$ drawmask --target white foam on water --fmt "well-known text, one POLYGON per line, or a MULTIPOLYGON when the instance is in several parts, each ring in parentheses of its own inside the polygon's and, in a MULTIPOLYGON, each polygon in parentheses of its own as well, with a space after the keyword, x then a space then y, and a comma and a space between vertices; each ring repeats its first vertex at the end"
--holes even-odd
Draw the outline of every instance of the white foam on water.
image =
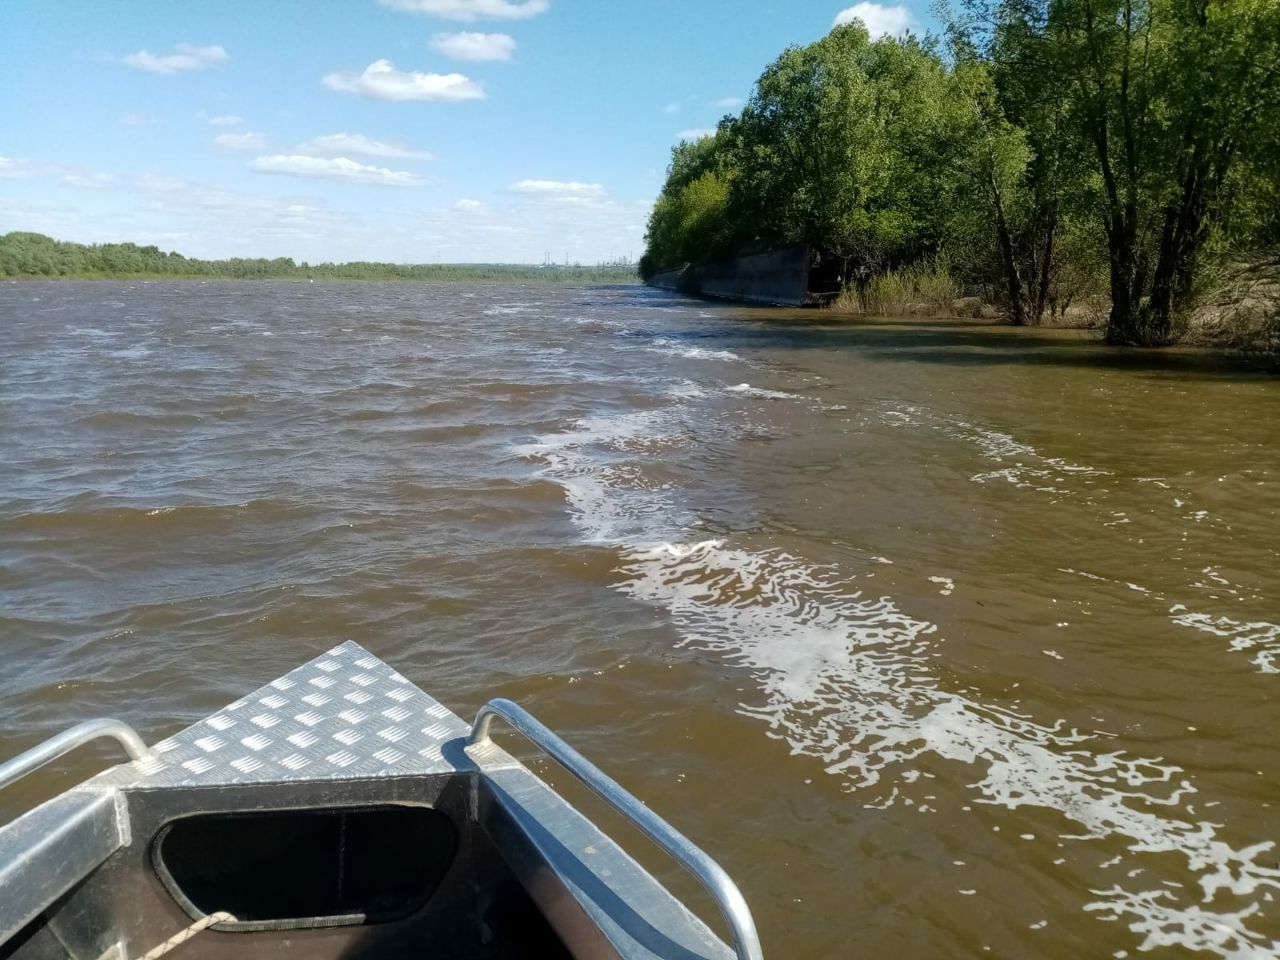
POLYGON ((482 313, 486 316, 495 316, 518 315, 534 312, 537 308, 537 304, 527 303, 513 303, 507 304, 493 305, 485 308, 482 313))
POLYGON ((687 359, 695 359, 714 360, 730 362, 741 362, 744 358, 728 350, 717 350, 694 346, 690 346, 668 338, 655 338, 646 349, 657 352, 681 357, 687 359))
POLYGON ((667 491, 650 489, 636 483, 636 472, 624 463, 608 463, 621 455, 668 449, 686 442, 672 431, 671 407, 604 417, 590 417, 577 420, 567 432, 546 435, 531 443, 515 447, 514 454, 544 463, 543 474, 563 486, 572 515, 588 543, 621 543, 660 526, 678 529, 683 516, 667 491))
POLYGON ((729 392, 761 399, 779 399, 798 400, 803 398, 796 394, 762 388, 754 387, 747 382, 725 388, 729 392))
POLYGON ((1018 440, 1011 434, 912 404, 891 401, 879 404, 875 409, 880 422, 893 426, 918 426, 934 430, 974 447, 982 457, 999 465, 996 469, 975 474, 971 479, 975 482, 1003 481, 1018 486, 1060 495, 1071 492, 1054 484, 1067 483, 1072 478, 1099 478, 1112 476, 1111 471, 1075 463, 1064 458, 1047 456, 1041 453, 1031 444, 1018 440))
MULTIPOLYGON (((1208 613, 1192 611, 1186 604, 1176 603, 1168 608, 1168 617, 1176 624, 1229 640, 1229 649, 1236 652, 1253 654, 1250 660, 1261 673, 1280 674, 1280 625, 1266 620, 1244 621, 1227 616, 1214 616, 1208 613)), ((1067 573, 1093 581, 1124 588, 1150 598, 1154 601, 1167 602, 1164 596, 1140 584, 1106 577, 1073 568, 1059 568, 1059 572, 1067 573)), ((1213 589, 1235 596, 1240 592, 1210 566, 1202 572, 1214 583, 1213 589)), ((1206 587, 1204 583, 1194 583, 1195 587, 1206 587)))
POLYGON ((684 400, 699 399, 708 395, 707 389, 693 381, 686 380, 669 388, 666 393, 668 397, 675 400, 684 400))
POLYGON ((961 420, 955 420, 949 432, 958 438, 973 443, 985 458, 1001 464, 1013 459, 1014 464, 990 473, 976 475, 972 478, 976 483, 994 479, 1002 479, 1021 487, 1034 487, 1045 492, 1062 493, 1068 492, 1050 484, 1066 482, 1063 474, 1088 477, 1101 477, 1112 476, 1109 471, 1074 463, 1063 458, 1045 456, 1029 444, 1018 441, 1010 434, 977 426, 961 420))
POLYGON ((1129 923, 1130 929, 1144 937, 1140 950, 1148 951, 1163 947, 1183 947, 1210 953, 1233 960, 1274 960, 1280 953, 1280 941, 1270 940, 1247 927, 1245 920, 1260 913, 1260 904, 1256 903, 1236 912, 1210 912, 1197 907, 1177 907, 1175 896, 1167 890, 1152 890, 1135 893, 1117 888, 1101 891, 1109 900, 1086 906, 1085 910, 1098 911, 1106 919, 1137 918, 1129 923))
POLYGON ((1176 604, 1168 610, 1172 621, 1180 625, 1193 628, 1209 634, 1229 640, 1230 649, 1237 652, 1254 653, 1250 661, 1263 673, 1280 675, 1280 625, 1266 621, 1243 622, 1226 616, 1216 616, 1192 611, 1182 604, 1176 604))
MULTIPOLYGON (((742 710, 767 722, 771 734, 786 741, 794 753, 817 758, 855 794, 881 789, 878 806, 898 801, 912 762, 928 754, 979 768, 981 777, 972 785, 980 802, 1012 809, 1031 807, 1055 810, 1074 825, 1072 839, 1123 838, 1131 855, 1179 856, 1198 882, 1206 904, 1221 896, 1252 897, 1269 888, 1280 889, 1280 869, 1258 861, 1274 847, 1269 841, 1239 850, 1219 838, 1215 824, 1180 818, 1184 798, 1195 791, 1177 766, 1115 751, 1103 735, 1043 724, 1002 707, 984 704, 940 687, 928 668, 934 625, 906 615, 887 598, 870 596, 829 568, 815 569, 782 552, 738 550, 714 540, 632 550, 624 567, 624 592, 667 609, 688 644, 720 654, 751 671, 764 699, 742 710)), ((1220 913, 1161 894, 1159 937, 1224 956, 1251 955, 1218 951, 1219 940, 1205 934, 1206 917, 1234 924, 1237 913, 1220 913)), ((1132 928, 1147 937, 1142 950, 1160 942, 1148 929, 1147 894, 1119 889, 1119 895, 1103 890, 1089 909, 1132 917, 1132 928)))
POLYGON ((108 352, 110 357, 123 359, 141 359, 151 354, 151 350, 143 345, 136 345, 129 348, 112 351, 108 352))
MULTIPOLYGON (((868 807, 914 804, 919 761, 927 756, 972 768, 975 802, 1012 810, 1025 807, 1056 811, 1065 819, 1063 840, 1120 839, 1129 852, 1102 865, 1133 867, 1149 856, 1166 873, 1171 856, 1183 862, 1189 887, 1199 886, 1200 903, 1191 892, 1131 889, 1139 868, 1111 889, 1095 890, 1087 909, 1128 923, 1143 951, 1170 944, 1234 959, 1276 955, 1280 947, 1247 925, 1269 890, 1280 890, 1280 873, 1269 841, 1237 849, 1219 835, 1220 826, 1195 818, 1186 802, 1196 789, 1174 764, 1117 751, 1107 733, 1073 730, 1060 721, 1048 723, 943 687, 932 668, 938 634, 935 624, 904 612, 891 598, 868 593, 857 578, 775 549, 749 549, 716 539, 682 543, 677 531, 697 526, 673 489, 647 487, 634 461, 692 442, 705 421, 693 407, 702 395, 679 384, 667 391, 668 404, 658 409, 582 419, 517 451, 544 464, 542 475, 563 485, 572 518, 587 542, 607 542, 623 549, 620 592, 665 610, 686 645, 714 653, 748 671, 759 697, 739 709, 767 725, 769 735, 785 741, 795 754, 814 758, 868 807)), ((1030 448, 1002 435, 973 435, 990 457, 1029 457, 1030 448)), ((901 423, 919 422, 921 411, 901 408, 888 415, 901 423)))

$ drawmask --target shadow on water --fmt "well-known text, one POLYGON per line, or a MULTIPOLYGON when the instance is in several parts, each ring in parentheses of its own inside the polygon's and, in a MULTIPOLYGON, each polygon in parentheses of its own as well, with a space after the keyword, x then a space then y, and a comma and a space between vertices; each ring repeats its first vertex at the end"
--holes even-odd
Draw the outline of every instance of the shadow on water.
POLYGON ((724 340, 724 346, 788 350, 850 350, 877 361, 940 364, 953 367, 1007 365, 1073 367, 1126 371, 1145 375, 1209 379, 1274 379, 1280 372, 1280 362, 1273 358, 1247 356, 1194 347, 1143 348, 1107 346, 1093 330, 1045 328, 1017 328, 984 320, 921 318, 839 318, 811 311, 754 309, 722 309, 716 318, 707 320, 709 329, 689 328, 687 337, 701 341, 724 340))

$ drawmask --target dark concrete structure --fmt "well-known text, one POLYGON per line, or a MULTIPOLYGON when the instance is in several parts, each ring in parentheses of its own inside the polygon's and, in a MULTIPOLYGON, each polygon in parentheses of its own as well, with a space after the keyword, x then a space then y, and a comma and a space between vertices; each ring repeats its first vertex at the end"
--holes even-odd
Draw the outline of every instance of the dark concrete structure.
POLYGON ((703 296, 774 305, 803 306, 821 302, 823 296, 810 291, 810 251, 803 245, 784 249, 742 254, 732 258, 688 265, 680 270, 656 274, 647 281, 652 286, 678 291, 694 296, 703 296))

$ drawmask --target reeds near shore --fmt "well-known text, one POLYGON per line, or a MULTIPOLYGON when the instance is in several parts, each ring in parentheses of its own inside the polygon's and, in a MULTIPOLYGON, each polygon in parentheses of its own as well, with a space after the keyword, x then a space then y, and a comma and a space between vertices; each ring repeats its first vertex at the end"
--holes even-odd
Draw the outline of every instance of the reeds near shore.
POLYGON ((876 274, 865 281, 848 285, 831 304, 831 309, 839 312, 867 315, 915 315, 952 316, 957 314, 957 301, 965 299, 963 287, 953 274, 946 256, 940 256, 876 274))

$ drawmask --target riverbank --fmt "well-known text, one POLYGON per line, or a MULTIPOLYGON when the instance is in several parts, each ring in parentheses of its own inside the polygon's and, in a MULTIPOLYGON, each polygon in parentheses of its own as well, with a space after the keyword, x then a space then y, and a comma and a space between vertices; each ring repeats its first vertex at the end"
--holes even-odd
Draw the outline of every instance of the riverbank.
POLYGON ((322 263, 295 262, 291 257, 205 260, 132 243, 83 244, 56 240, 42 234, 18 231, 0 235, 0 278, 15 280, 168 280, 172 279, 287 280, 464 281, 484 280, 571 283, 637 283, 635 266, 624 261, 596 264, 499 264, 495 263, 431 264, 407 264, 376 262, 322 263))
MULTIPOLYGON (((1252 301, 1210 304, 1196 310, 1168 346, 1195 348, 1262 358, 1280 363, 1280 302, 1256 299, 1252 301)), ((962 297, 946 302, 916 300, 884 304, 884 309, 866 310, 854 299, 842 297, 827 307, 824 312, 846 317, 906 317, 944 320, 981 320, 1015 327, 1000 307, 979 297, 962 297)), ((1039 323, 1020 326, 1026 330, 1074 330, 1084 332, 1102 342, 1106 333, 1107 315, 1105 302, 1075 306, 1059 314, 1048 315, 1039 323)))
POLYGON ((194 283, 249 281, 295 282, 338 281, 362 283, 425 283, 456 284, 474 282, 498 283, 509 282, 528 282, 563 285, 586 284, 639 285, 640 281, 632 270, 614 272, 593 270, 576 273, 569 271, 554 272, 534 267, 525 268, 493 269, 463 267, 440 273, 404 276, 321 274, 271 274, 246 276, 146 273, 79 274, 50 276, 42 275, 0 276, 0 282, 22 283, 71 281, 84 282, 103 282, 114 281, 194 283))
MULTIPOLYGON (((1280 234, 1275 202, 1280 174, 1272 131, 1280 125, 1280 73, 1268 68, 1280 52, 1280 4, 1230 2, 1213 18, 1182 17, 1175 6, 1150 8, 1140 17, 1083 14, 1075 0, 1042 10, 998 4, 981 17, 966 3, 942 3, 937 10, 947 40, 872 36, 856 18, 808 46, 790 46, 764 70, 738 115, 725 117, 706 136, 677 144, 649 221, 641 269, 647 279, 679 265, 742 257, 741 250, 784 250, 803 243, 823 294, 854 283, 860 312, 879 313, 918 302, 908 289, 915 280, 947 280, 947 290, 922 298, 942 314, 964 291, 985 290, 1016 323, 1035 324, 1076 304, 1105 300, 1105 337, 1111 344, 1157 346, 1178 342, 1205 292, 1250 258, 1277 269, 1280 234), (1127 60, 1138 43, 1150 56, 1127 60)), ((1259 343, 1246 324, 1232 324, 1228 339, 1259 343)))

